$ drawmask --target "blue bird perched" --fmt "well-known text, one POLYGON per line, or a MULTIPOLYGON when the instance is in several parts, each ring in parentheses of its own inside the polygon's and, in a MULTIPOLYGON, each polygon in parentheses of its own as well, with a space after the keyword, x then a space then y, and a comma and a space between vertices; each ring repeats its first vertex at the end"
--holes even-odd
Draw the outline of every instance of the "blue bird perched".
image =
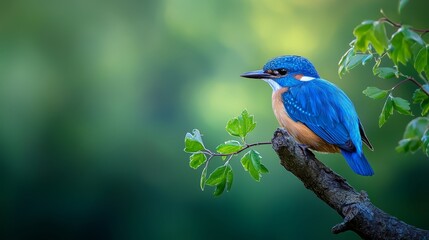
POLYGON ((274 113, 281 127, 285 128, 294 139, 316 151, 333 153, 341 152, 350 167, 358 174, 371 177, 374 173, 363 152, 362 141, 372 150, 374 150, 366 135, 352 102, 343 91, 333 84, 321 78, 312 63, 304 57, 291 55, 275 57, 268 61, 261 70, 244 73, 242 77, 265 80, 273 89, 272 104, 274 113))

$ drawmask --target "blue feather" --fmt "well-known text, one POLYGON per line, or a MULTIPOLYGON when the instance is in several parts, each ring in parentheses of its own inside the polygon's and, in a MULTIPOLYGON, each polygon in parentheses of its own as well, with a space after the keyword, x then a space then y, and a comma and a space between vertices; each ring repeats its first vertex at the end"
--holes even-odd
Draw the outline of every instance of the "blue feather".
POLYGON ((314 133, 329 143, 337 146, 345 150, 352 151, 356 148, 358 152, 362 152, 362 147, 361 138, 359 134, 359 120, 353 105, 349 98, 336 86, 322 79, 317 79, 290 88, 289 91, 283 94, 286 110, 291 118, 295 121, 301 122, 311 129, 314 133))
POLYGON ((355 173, 365 176, 370 176, 374 174, 374 172, 363 153, 354 152, 350 152, 343 150, 341 150, 341 152, 348 164, 352 169, 355 173))

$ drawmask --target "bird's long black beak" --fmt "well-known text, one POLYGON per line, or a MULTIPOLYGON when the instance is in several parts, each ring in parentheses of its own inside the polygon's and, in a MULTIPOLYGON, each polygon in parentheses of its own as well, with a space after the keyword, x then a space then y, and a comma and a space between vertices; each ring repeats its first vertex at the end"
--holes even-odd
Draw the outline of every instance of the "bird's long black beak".
POLYGON ((266 73, 262 70, 257 70, 255 71, 247 72, 240 75, 242 77, 256 79, 267 79, 273 77, 270 74, 266 73))

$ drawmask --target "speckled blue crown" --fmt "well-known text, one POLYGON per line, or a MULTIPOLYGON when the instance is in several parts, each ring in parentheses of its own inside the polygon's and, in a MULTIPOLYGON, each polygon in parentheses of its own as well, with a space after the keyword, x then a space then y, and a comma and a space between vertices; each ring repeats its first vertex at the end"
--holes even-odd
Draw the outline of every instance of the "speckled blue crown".
POLYGON ((319 76, 315 68, 311 62, 307 59, 303 57, 294 55, 284 55, 286 56, 281 56, 274 58, 270 60, 264 65, 263 69, 264 71, 271 70, 275 70, 284 68, 284 66, 288 66, 288 72, 299 72, 299 73, 309 77, 319 78, 319 76))

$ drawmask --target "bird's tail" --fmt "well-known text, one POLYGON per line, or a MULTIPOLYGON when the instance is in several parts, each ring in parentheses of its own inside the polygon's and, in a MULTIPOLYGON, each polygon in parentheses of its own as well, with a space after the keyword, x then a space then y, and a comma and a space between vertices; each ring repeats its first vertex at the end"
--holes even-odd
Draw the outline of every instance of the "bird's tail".
POLYGON ((348 164, 352 169, 354 172, 360 175, 366 176, 370 176, 374 174, 374 172, 363 153, 354 152, 350 152, 345 150, 341 150, 342 155, 344 156, 348 164))

